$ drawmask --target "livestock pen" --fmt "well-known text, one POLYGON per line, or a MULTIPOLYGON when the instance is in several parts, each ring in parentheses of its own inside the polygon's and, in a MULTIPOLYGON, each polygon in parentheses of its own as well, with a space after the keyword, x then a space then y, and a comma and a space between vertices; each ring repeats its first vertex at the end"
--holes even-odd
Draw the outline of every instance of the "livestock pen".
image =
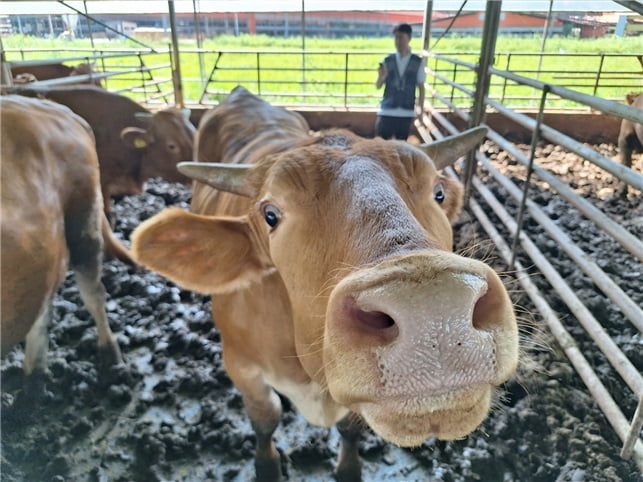
MULTIPOLYGON (((497 252, 534 307, 536 324, 543 322, 569 360, 622 443, 621 454, 643 470, 643 446, 639 437, 642 420, 643 388, 640 353, 643 316, 640 284, 643 258, 641 196, 643 180, 640 170, 627 168, 614 161, 615 153, 599 146, 616 140, 621 119, 643 123, 643 113, 621 103, 619 97, 602 94, 616 83, 623 91, 641 88, 640 53, 593 56, 598 69, 558 72, 517 71, 511 64, 516 55, 494 52, 493 35, 488 32, 481 52, 465 56, 427 51, 429 97, 422 120, 416 123, 417 134, 425 140, 436 139, 467 127, 484 124, 491 128, 486 143, 450 173, 460 177, 468 187, 468 211, 496 244, 497 252), (617 186, 622 182, 629 186, 628 212, 615 211, 617 186), (586 185, 570 184, 569 169, 585 173, 586 185), (613 59, 626 69, 608 70, 613 59), (567 157, 567 172, 555 161, 567 157), (606 251, 612 255, 612 263, 597 255, 606 251), (560 112, 560 107, 572 108, 573 114, 560 112), (591 185, 600 183, 601 189, 593 191, 591 185)), ((173 99, 192 108, 195 123, 201 112, 214 104, 239 82, 268 100, 301 111, 313 128, 348 127, 363 135, 372 135, 377 95, 363 92, 363 86, 372 83, 372 66, 386 52, 279 52, 180 50, 181 61, 203 57, 212 68, 199 78, 176 78, 176 56, 170 48, 164 51, 137 50, 132 52, 86 51, 60 57, 57 61, 96 63, 98 76, 108 89, 127 93, 156 108, 173 99), (339 67, 328 68, 319 58, 340 58, 339 67), (271 70, 284 77, 265 77, 271 70), (182 89, 198 95, 181 96, 182 89)), ((36 51, 6 49, 8 60, 35 55, 36 51)), ((499 13, 491 8, 486 15, 491 19, 499 13)), ((183 292, 168 297, 189 298, 183 292)), ((51 58, 53 51, 42 52, 51 58)), ((526 327, 528 333, 539 329, 526 327)))

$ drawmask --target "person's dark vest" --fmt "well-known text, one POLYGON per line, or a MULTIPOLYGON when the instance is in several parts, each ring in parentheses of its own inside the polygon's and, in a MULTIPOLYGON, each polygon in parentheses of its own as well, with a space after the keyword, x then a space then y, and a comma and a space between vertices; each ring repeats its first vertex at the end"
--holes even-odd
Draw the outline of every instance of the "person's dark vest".
POLYGON ((384 60, 388 73, 385 82, 385 88, 381 107, 384 109, 395 108, 399 107, 404 109, 413 110, 415 102, 415 91, 417 83, 417 76, 421 63, 421 59, 418 55, 412 54, 405 70, 401 76, 398 72, 395 54, 391 54, 384 60))

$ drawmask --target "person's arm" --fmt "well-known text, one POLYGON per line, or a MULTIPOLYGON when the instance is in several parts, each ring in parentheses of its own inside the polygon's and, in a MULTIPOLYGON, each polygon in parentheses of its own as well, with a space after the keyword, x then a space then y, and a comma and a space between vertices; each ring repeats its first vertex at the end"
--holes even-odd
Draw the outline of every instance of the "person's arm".
POLYGON ((418 86, 418 100, 416 108, 416 114, 420 115, 423 113, 425 96, 425 87, 424 83, 419 83, 418 86))
POLYGON ((377 80, 375 84, 377 89, 380 89, 385 82, 386 78, 388 74, 388 70, 384 62, 380 62, 378 70, 378 76, 377 80))

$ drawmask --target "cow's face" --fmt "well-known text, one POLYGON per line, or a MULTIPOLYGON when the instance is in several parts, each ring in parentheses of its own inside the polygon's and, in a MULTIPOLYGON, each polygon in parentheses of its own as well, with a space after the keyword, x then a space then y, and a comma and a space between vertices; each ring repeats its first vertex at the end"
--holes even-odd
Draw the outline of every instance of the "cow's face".
POLYGON ((121 137, 126 144, 142 153, 142 180, 158 176, 170 182, 188 183, 189 179, 178 171, 177 166, 179 162, 192 160, 194 139, 196 130, 189 120, 187 113, 175 108, 170 108, 158 112, 152 115, 144 115, 145 119, 139 119, 146 127, 129 127, 123 130, 121 137))
POLYGON ((485 264, 451 254, 452 238, 450 222, 459 212, 461 192, 460 184, 438 173, 432 161, 418 149, 401 142, 360 139, 346 133, 331 133, 317 142, 257 163, 249 172, 225 183, 234 191, 255 199, 248 216, 240 218, 210 218, 171 211, 139 228, 132 241, 138 260, 194 289, 209 292, 237 289, 241 283, 257 282, 268 273, 278 271, 287 290, 292 307, 296 344, 302 365, 311 378, 327 388, 332 399, 362 415, 369 425, 386 439, 402 446, 417 445, 432 435, 445 439, 462 437, 477 427, 487 413, 492 389, 510 376, 517 363, 517 329, 509 298, 497 275, 485 264), (154 251, 167 244, 167 255, 182 265, 178 274, 154 251))

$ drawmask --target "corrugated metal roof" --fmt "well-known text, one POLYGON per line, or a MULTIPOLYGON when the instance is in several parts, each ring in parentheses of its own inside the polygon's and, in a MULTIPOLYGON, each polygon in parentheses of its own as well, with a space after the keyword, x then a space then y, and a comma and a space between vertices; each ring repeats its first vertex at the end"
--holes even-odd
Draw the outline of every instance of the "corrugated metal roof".
MULTIPOLYGON (((375 11, 403 10, 425 11, 426 0, 353 0, 349 1, 342 0, 265 0, 260 2, 256 0, 196 0, 197 10, 205 12, 276 12, 301 11, 303 3, 306 11, 375 11)), ((89 14, 147 13, 163 13, 168 11, 168 1, 147 1, 125 0, 99 1, 91 0, 86 2, 89 14)), ((67 14, 71 11, 61 3, 53 1, 4 1, 0 1, 0 14, 16 14, 20 15, 39 14, 67 14)), ((628 11, 627 8, 611 0, 587 0, 583 1, 563 0, 554 0, 554 11, 628 11)), ((503 11, 548 11, 550 0, 504 0, 502 4, 503 11)), ((445 11, 458 10, 462 4, 462 0, 434 0, 433 5, 434 11, 445 11)), ((193 0, 175 0, 175 12, 193 12, 193 0)), ((486 0, 469 0, 464 9, 470 11, 485 11, 486 0)), ((80 11, 84 11, 84 2, 75 0, 66 2, 80 11)))

